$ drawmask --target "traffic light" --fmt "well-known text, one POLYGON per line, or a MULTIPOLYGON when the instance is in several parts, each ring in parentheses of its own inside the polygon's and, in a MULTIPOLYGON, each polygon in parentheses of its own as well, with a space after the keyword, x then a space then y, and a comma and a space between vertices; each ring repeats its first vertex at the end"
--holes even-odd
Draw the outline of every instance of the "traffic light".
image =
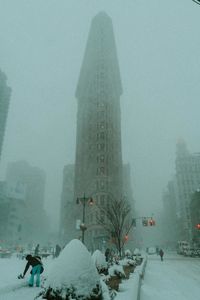
POLYGON ((148 219, 147 218, 143 218, 142 221, 143 226, 148 226, 148 219))
POLYGON ((196 223, 196 227, 199 231, 200 229, 200 223, 198 223, 197 225, 196 223))
POLYGON ((128 240, 128 235, 126 234, 124 238, 125 242, 129 241, 128 240))
POLYGON ((155 226, 155 220, 151 218, 150 217, 149 224, 151 226, 155 226))

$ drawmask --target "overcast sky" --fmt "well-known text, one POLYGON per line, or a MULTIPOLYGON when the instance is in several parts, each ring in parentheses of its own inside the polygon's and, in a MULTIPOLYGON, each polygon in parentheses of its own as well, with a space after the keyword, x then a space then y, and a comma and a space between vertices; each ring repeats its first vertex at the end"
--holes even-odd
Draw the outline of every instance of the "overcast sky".
POLYGON ((73 163, 75 158, 76 115, 77 107, 75 91, 92 18, 102 9, 112 18, 123 86, 123 95, 121 99, 123 155, 124 162, 130 162, 132 169, 132 185, 137 207, 141 215, 152 213, 162 207, 161 202, 162 191, 175 172, 175 153, 177 139, 184 138, 190 152, 200 152, 200 83, 200 6, 190 0, 27 0, 0 0, 0 69, 6 73, 12 94, 0 166, 0 178, 4 179, 7 162, 26 160, 32 165, 44 169, 47 175, 46 202, 49 213, 58 212, 62 185, 62 172, 64 164, 73 163))

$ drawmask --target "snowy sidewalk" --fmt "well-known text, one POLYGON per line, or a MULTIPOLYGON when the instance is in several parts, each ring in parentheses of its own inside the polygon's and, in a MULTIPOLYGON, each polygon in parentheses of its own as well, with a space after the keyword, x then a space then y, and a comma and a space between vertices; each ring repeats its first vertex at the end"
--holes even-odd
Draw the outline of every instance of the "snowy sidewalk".
POLYGON ((127 280, 123 280, 119 288, 119 292, 114 300, 137 300, 139 299, 141 283, 142 283, 142 279, 145 273, 147 261, 147 257, 144 257, 143 261, 141 265, 136 267, 133 273, 131 273, 129 279, 127 280))
POLYGON ((180 256, 166 255, 163 262, 161 262, 159 257, 151 257, 149 256, 144 279, 143 284, 141 288, 141 295, 140 300, 181 300, 200 299, 200 260, 193 258, 185 258, 180 256))
POLYGON ((28 285, 29 271, 25 279, 20 280, 16 277, 21 273, 22 273, 26 264, 26 260, 22 260, 15 257, 11 257, 13 258, 8 258, 0 259, 0 271, 1 269, 0 278, 0 300, 14 300, 12 299, 21 300, 33 300, 35 296, 39 293, 40 289, 41 288, 32 288, 28 287, 28 285))

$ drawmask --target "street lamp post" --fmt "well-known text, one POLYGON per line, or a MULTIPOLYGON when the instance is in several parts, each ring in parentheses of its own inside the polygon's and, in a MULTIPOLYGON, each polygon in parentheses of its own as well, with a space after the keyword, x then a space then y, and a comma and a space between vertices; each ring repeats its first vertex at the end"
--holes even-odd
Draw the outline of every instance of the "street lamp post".
POLYGON ((80 201, 83 206, 82 222, 82 225, 81 223, 80 228, 82 232, 82 238, 81 238, 83 245, 84 243, 85 232, 87 228, 85 224, 85 215, 86 203, 90 204, 88 205, 93 205, 94 202, 92 197, 86 197, 84 192, 84 196, 80 198, 77 198, 77 205, 78 203, 79 205, 80 201))

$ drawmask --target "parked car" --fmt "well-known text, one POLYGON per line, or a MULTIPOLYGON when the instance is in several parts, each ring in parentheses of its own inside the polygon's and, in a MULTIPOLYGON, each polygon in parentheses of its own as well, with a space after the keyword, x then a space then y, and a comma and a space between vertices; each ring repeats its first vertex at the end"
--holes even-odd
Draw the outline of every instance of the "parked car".
POLYGON ((154 247, 149 247, 147 251, 148 254, 153 255, 151 254, 156 254, 156 248, 154 247))
POLYGON ((10 258, 12 254, 13 253, 9 250, 4 248, 1 248, 0 251, 0 258, 10 258))

